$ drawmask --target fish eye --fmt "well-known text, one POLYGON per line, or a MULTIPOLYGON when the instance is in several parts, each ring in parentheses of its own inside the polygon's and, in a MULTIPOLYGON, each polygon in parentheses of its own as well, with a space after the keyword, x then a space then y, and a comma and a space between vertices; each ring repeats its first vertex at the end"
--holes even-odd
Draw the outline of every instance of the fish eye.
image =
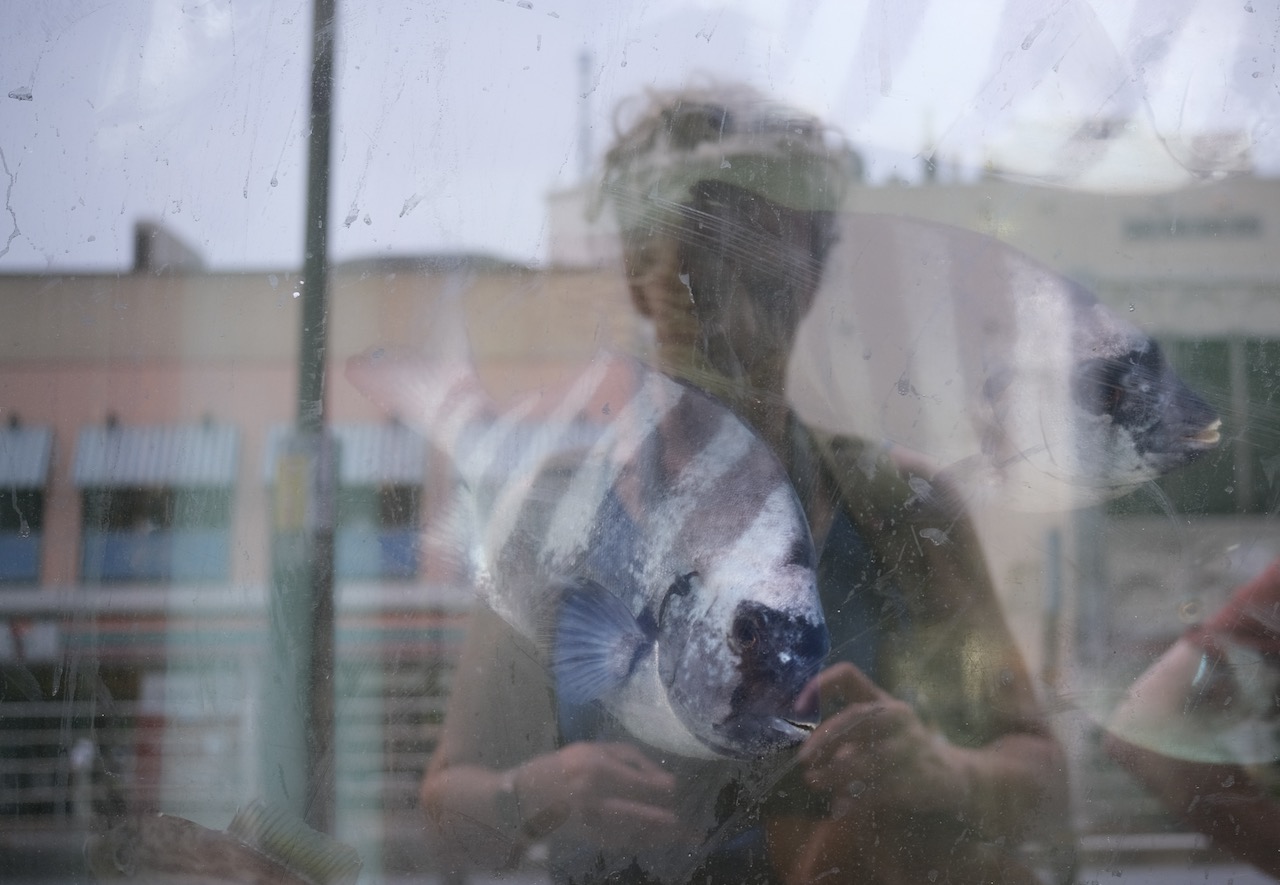
POLYGON ((1144 382, 1143 374, 1132 353, 1118 360, 1102 358, 1088 361, 1081 366, 1077 378, 1075 393, 1077 402, 1092 414, 1109 416, 1115 418, 1131 394, 1141 393, 1144 382))

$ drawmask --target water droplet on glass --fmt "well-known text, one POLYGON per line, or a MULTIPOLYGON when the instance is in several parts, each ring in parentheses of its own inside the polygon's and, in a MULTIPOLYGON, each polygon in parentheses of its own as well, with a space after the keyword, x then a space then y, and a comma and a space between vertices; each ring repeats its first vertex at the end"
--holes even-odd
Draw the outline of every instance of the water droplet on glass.
POLYGON ((1130 312, 1134 312, 1135 310, 1135 305, 1131 304, 1130 303, 1129 308, 1128 308, 1130 312))
POLYGON ((268 275, 268 282, 272 289, 278 288, 279 278, 277 275, 273 273, 268 275))
POLYGON ((296 290, 292 292, 292 297, 296 299, 300 297, 300 291, 296 290))
POLYGON ((270 186, 274 188, 278 186, 278 179, 274 174, 270 181, 270 186))

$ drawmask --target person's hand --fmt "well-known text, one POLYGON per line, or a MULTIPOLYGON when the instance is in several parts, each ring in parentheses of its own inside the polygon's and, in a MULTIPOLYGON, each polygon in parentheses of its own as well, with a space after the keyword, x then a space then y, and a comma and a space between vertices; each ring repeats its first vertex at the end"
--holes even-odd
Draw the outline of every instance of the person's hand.
POLYGON ((579 742, 522 764, 515 772, 515 786, 525 827, 535 835, 576 830, 582 836, 615 848, 638 848, 650 845, 673 844, 680 836, 675 811, 676 779, 633 745, 623 743, 579 742))
POLYGON ((811 703, 813 691, 819 694, 823 710, 838 709, 837 713, 826 717, 797 753, 808 785, 832 795, 835 811, 854 805, 875 805, 917 810, 957 807, 964 799, 967 781, 959 749, 925 726, 909 705, 883 691, 852 664, 840 663, 821 672, 806 688, 798 704, 811 703))

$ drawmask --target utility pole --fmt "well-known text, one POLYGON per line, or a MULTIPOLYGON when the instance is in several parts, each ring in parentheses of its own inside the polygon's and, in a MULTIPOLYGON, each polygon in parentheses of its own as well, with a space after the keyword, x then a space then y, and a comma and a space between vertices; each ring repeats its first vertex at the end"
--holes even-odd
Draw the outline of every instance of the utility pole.
POLYGON ((327 246, 330 175, 330 138, 334 76, 335 0, 314 0, 304 264, 299 292, 301 318, 296 426, 277 454, 273 512, 273 551, 269 643, 264 713, 265 789, 273 799, 298 813, 310 826, 322 832, 332 832, 334 823, 334 536, 336 516, 337 447, 326 425, 327 320, 329 311, 327 246))
POLYGON ((578 56, 579 100, 578 114, 579 118, 578 148, 579 160, 579 182, 586 182, 590 174, 592 159, 590 101, 593 62, 593 56, 590 50, 584 48, 578 56))

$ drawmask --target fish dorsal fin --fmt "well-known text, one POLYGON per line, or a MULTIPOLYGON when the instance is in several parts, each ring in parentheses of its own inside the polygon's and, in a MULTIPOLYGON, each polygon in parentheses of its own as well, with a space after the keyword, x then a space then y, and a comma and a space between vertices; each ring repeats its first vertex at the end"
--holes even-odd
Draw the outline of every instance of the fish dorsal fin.
POLYGON ((363 863, 355 849, 313 829, 286 809, 259 801, 255 801, 237 811, 227 832, 243 843, 317 885, 355 885, 363 863))
POLYGON ((642 652, 652 644, 653 637, 617 596, 596 582, 583 578, 567 580, 558 590, 559 604, 554 625, 552 666, 558 697, 565 703, 579 705, 600 699, 621 685, 631 673, 642 652))

